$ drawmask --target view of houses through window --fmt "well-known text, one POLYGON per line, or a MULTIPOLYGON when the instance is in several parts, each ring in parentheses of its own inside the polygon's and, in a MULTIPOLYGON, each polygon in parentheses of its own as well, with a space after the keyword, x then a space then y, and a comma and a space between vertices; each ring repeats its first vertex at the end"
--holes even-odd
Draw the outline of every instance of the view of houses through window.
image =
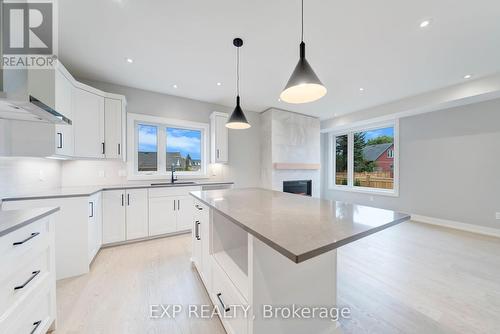
POLYGON ((139 172, 153 172, 158 170, 158 130, 157 126, 140 124, 138 126, 138 153, 137 157, 138 161, 137 167, 139 172))
POLYGON ((394 149, 394 127, 387 127, 356 132, 344 135, 339 135, 334 137, 335 149, 335 185, 370 188, 385 189, 394 189, 394 149), (353 169, 352 174, 352 180, 349 179, 348 167, 350 164, 348 150, 353 148, 351 165, 353 169))
POLYGON ((168 127, 170 128, 166 128, 166 170, 171 171, 173 165, 175 170, 184 171, 201 171, 201 131, 199 130, 181 129, 168 127))
POLYGON ((165 162, 165 171, 170 172, 173 165, 176 171, 191 172, 199 172, 203 170, 202 161, 202 130, 183 128, 177 128, 159 125, 141 124, 137 124, 137 172, 158 172, 161 165, 159 158, 165 162), (158 152, 160 147, 164 147, 164 152, 158 152), (164 134, 159 132, 164 130, 164 134))

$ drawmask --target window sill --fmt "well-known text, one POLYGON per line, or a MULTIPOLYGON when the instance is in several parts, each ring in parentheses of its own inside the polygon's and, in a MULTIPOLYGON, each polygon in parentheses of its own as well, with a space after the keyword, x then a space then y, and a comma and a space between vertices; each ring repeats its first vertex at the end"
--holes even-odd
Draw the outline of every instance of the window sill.
POLYGON ((341 191, 357 193, 366 194, 377 195, 393 197, 399 197, 399 193, 397 189, 391 190, 387 190, 375 188, 357 187, 343 186, 339 186, 335 185, 337 186, 330 186, 328 189, 332 191, 341 191))

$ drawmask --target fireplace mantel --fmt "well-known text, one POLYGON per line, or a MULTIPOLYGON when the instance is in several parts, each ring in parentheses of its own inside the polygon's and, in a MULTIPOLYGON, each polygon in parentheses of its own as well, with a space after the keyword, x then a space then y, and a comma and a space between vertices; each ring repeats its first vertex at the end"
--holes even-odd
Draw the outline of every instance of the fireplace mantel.
POLYGON ((318 170, 321 168, 321 164, 309 163, 273 163, 273 168, 276 170, 318 170))

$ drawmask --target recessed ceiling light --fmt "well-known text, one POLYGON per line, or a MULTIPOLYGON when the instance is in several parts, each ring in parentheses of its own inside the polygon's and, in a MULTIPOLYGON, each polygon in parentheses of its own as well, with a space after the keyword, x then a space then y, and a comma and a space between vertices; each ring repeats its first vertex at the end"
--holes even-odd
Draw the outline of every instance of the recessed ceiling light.
POLYGON ((420 28, 425 28, 429 26, 430 26, 431 22, 430 20, 423 20, 420 24, 420 26, 419 24, 420 28))
POLYGON ((223 84, 221 82, 217 82, 217 86, 221 86, 223 84))
POLYGON ((126 61, 129 63, 133 63, 134 61, 134 60, 130 58, 126 58, 126 61))
POLYGON ((173 86, 174 89, 177 89, 178 87, 175 83, 173 86))
POLYGON ((472 75, 470 74, 468 74, 464 76, 464 79, 468 79, 472 78, 472 75))
POLYGON ((365 90, 365 89, 361 87, 360 89, 359 87, 359 91, 362 92, 365 90))

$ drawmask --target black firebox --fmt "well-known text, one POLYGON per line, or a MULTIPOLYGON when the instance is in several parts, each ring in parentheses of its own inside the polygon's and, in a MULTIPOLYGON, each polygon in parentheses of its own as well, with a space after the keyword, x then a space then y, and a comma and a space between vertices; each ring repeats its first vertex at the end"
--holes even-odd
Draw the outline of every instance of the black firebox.
POLYGON ((284 181, 283 184, 283 191, 289 193, 300 194, 298 195, 312 196, 312 180, 298 180, 296 181, 284 181))

